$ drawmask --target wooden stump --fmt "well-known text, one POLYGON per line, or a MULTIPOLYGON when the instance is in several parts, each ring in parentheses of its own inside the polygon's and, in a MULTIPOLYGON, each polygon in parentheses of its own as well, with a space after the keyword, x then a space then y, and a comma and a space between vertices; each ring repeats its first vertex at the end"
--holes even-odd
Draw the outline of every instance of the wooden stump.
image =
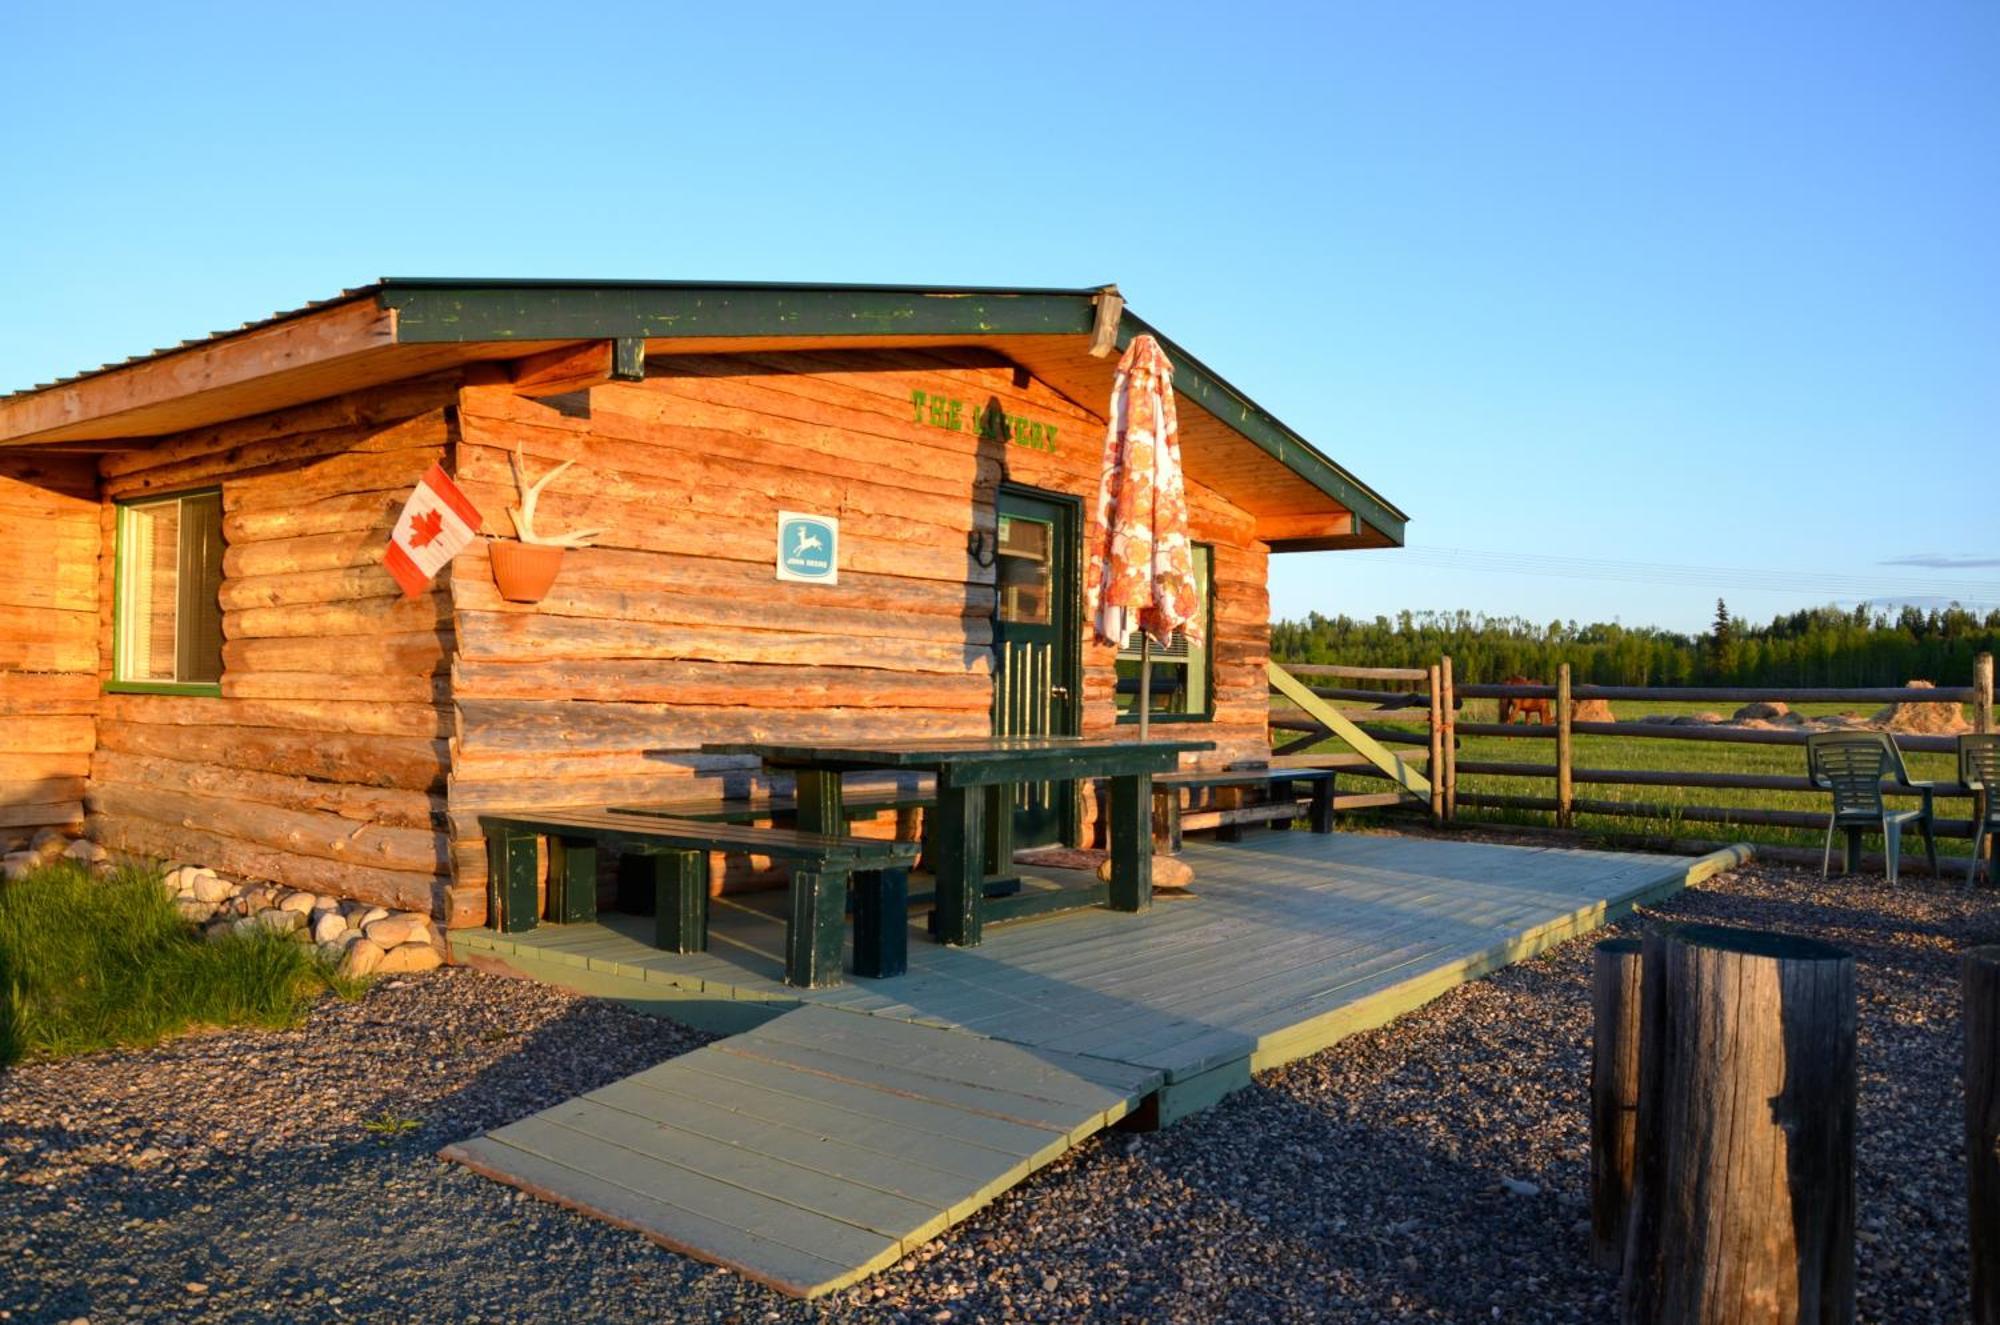
POLYGON ((1701 925, 1682 925, 1647 935, 1642 954, 1641 1072, 1637 1160, 1620 1305, 1627 1325, 1738 1325, 1745 1322, 1852 1322, 1854 1318, 1854 1129, 1856 1078, 1856 1008, 1853 959, 1839 948, 1803 938, 1701 925))
POLYGON ((1593 975, 1593 1051, 1591 1080, 1592 1256, 1600 1268, 1616 1271, 1622 1268, 1635 1162, 1640 1065, 1641 943, 1636 939, 1610 939, 1596 944, 1593 975))
POLYGON ((1970 1270, 1973 1325, 2000 1325, 2000 945, 1968 950, 1963 959, 1965 1123, 1968 1164, 1970 1270))

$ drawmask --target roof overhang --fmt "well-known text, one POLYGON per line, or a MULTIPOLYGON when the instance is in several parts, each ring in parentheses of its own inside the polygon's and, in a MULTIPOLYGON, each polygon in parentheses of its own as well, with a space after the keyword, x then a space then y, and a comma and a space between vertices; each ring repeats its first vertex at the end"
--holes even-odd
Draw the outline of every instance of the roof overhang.
POLYGON ((0 447, 91 450, 123 449, 157 437, 476 362, 547 356, 601 341, 650 355, 838 347, 981 346, 1004 355, 1081 403, 1107 399, 1119 350, 1141 333, 1153 334, 1173 362, 1189 476, 1215 487, 1258 517, 1259 535, 1276 550, 1401 545, 1406 515, 1123 305, 1113 289, 940 289, 935 287, 657 282, 486 281, 397 278, 229 332, 0 399, 0 447))

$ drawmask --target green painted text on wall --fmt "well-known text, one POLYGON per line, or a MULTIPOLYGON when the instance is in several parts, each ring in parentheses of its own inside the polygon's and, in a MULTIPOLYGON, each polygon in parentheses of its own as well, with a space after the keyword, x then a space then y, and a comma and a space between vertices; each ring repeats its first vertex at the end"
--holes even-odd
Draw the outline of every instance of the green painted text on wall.
POLYGON ((1001 440, 1052 454, 1057 450, 1058 425, 1005 413, 997 400, 990 400, 983 409, 967 410, 960 400, 939 396, 914 389, 910 397, 913 408, 913 421, 951 430, 969 432, 984 440, 1001 440))

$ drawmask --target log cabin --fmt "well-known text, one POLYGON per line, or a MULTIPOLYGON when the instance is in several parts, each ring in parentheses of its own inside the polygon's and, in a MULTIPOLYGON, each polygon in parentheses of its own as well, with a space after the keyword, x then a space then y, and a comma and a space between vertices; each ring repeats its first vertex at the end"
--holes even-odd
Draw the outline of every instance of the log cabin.
MULTIPOLYGON (((1095 486, 1117 353, 1138 333, 1155 334, 1173 362, 1191 518, 1210 619, 1206 640, 1164 651, 1150 697, 1155 722, 1198 723, 1218 765, 1268 758, 1268 560, 1272 553, 1400 545, 1404 513, 1126 308, 1115 290, 389 279, 233 330, 0 398, 0 505, 13 523, 0 594, 0 838, 57 825, 127 854, 199 862, 227 872, 478 925, 488 913, 481 810, 760 789, 755 761, 695 752, 704 740, 1103 731, 1136 716, 1132 653, 1081 639, 1077 557, 1095 486), (509 538, 515 455, 536 471, 577 462, 541 495, 538 519, 554 529, 601 528, 595 547, 569 552, 550 592, 533 605, 502 599, 480 540, 412 598, 383 569, 385 543, 415 482, 438 461, 483 515, 486 534, 509 538), (817 516, 838 539, 831 583, 778 578, 779 513, 817 516)), ((1036 794, 1016 809, 1021 843, 1087 838, 1096 815, 1088 794, 1036 794)))

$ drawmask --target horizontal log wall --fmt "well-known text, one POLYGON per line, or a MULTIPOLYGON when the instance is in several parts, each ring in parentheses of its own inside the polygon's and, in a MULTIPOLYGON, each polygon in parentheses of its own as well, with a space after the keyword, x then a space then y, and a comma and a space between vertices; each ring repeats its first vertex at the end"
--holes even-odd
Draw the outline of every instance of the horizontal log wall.
POLYGON ((0 847, 25 841, 40 827, 79 828, 83 820, 83 793, 95 736, 98 656, 97 620, 100 541, 94 465, 86 458, 0 457, 0 513, 11 535, 0 552, 0 847))
MULTIPOLYGON (((518 446, 536 475, 567 459, 578 463, 541 495, 536 518, 541 533, 602 527, 597 547, 569 553, 551 594, 535 607, 499 599, 482 548, 460 559, 452 579, 455 723, 450 796, 457 877, 463 887, 485 877, 476 815, 497 806, 744 792, 765 786, 754 761, 697 754, 701 742, 769 736, 874 737, 972 735, 990 730, 996 498, 1003 480, 1084 497, 1093 495, 1104 425, 1097 416, 987 354, 912 351, 682 357, 655 360, 644 383, 610 383, 552 404, 525 398, 497 379, 468 381, 460 396, 459 482, 503 533, 514 496, 507 457, 518 446), (781 584, 774 579, 777 510, 838 516, 842 551, 837 586, 781 584), (1055 425, 1055 450, 1030 448, 920 421, 911 398, 918 391, 1055 425)), ((1216 545, 1216 721, 1190 730, 1219 742, 1215 762, 1266 755, 1264 663, 1268 653, 1267 555, 1247 514, 1198 485, 1189 493, 1195 539, 1216 545)), ((1083 730, 1113 728, 1113 650, 1086 650, 1083 730)), ((733 879, 751 876, 759 862, 732 862, 733 879)))
MULTIPOLYGON (((447 669, 453 646, 447 578, 420 599, 405 600, 380 563, 390 530, 413 485, 434 460, 446 460, 456 428, 457 376, 417 380, 176 436, 101 459, 102 510, 92 513, 110 551, 116 499, 219 485, 223 494, 225 557, 220 599, 225 640, 222 697, 107 694, 102 697, 88 799, 90 831, 108 846, 463 921, 473 913, 450 892, 444 797, 450 716, 447 669)), ((106 555, 97 579, 92 661, 109 679, 112 557, 106 555)))

